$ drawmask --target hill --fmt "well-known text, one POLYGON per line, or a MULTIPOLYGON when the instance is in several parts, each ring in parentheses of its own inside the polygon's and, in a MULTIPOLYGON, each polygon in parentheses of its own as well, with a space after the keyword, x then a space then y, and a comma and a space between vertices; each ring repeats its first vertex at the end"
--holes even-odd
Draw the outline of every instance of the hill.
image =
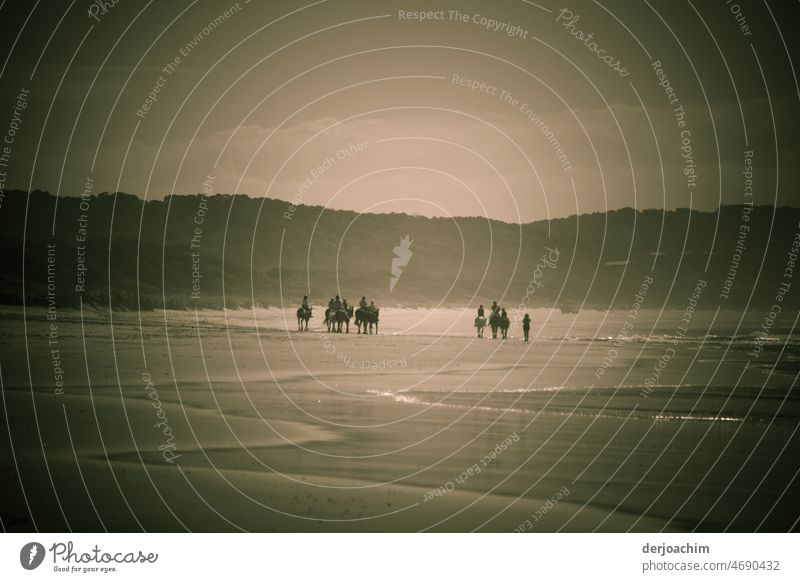
MULTIPOLYGON (((622 209, 518 225, 475 217, 433 218, 400 214, 365 214, 301 205, 292 212, 287 202, 243 195, 175 196, 149 201, 124 193, 57 199, 46 192, 7 191, 0 214, 1 271, 0 303, 22 303, 23 261, 27 304, 47 305, 48 288, 59 306, 76 306, 80 295, 85 303, 123 308, 202 307, 296 304, 305 293, 318 305, 337 293, 356 301, 363 294, 382 305, 475 305, 496 299, 514 309, 527 294, 534 306, 629 308, 645 275, 655 280, 648 294, 647 307, 685 307, 698 278, 708 282, 701 307, 768 308, 774 303, 798 229, 800 210, 793 208, 723 206, 715 212, 622 209), (390 292, 394 249, 406 234, 412 239, 410 259, 390 292)), ((798 307, 797 293, 787 293, 785 307, 798 307)))

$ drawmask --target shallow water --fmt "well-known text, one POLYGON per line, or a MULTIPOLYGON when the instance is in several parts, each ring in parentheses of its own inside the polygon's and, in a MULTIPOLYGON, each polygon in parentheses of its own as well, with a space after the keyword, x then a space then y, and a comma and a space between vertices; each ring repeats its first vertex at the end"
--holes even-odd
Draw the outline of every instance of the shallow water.
MULTIPOLYGON (((531 338, 580 340, 605 339, 617 336, 628 312, 585 310, 575 313, 563 313, 559 310, 533 309, 528 312, 532 317, 531 338)), ((385 334, 466 337, 474 335, 474 319, 477 312, 473 309, 438 308, 434 309, 382 308, 380 312, 380 332, 385 334)), ((695 338, 709 336, 718 342, 731 338, 746 338, 759 332, 765 313, 751 312, 742 316, 742 312, 721 310, 717 313, 713 311, 698 311, 693 314, 686 335, 695 338)), ((295 309, 257 308, 223 311, 207 310, 199 312, 201 321, 209 325, 243 327, 293 331, 297 329, 295 309)), ((636 320, 634 329, 625 338, 631 340, 649 338, 653 340, 668 339, 678 334, 684 312, 677 310, 641 310, 636 320)), ((513 324, 508 335, 512 338, 522 338, 521 320, 524 313, 511 310, 508 314, 513 324)), ((309 330, 325 331, 322 308, 315 308, 309 330)), ((770 331, 770 339, 775 342, 787 337, 792 328, 777 324, 770 331)), ((168 311, 170 321, 177 321, 184 317, 193 322, 195 317, 194 312, 168 311)), ((790 316, 783 316, 781 321, 791 321, 790 316)))

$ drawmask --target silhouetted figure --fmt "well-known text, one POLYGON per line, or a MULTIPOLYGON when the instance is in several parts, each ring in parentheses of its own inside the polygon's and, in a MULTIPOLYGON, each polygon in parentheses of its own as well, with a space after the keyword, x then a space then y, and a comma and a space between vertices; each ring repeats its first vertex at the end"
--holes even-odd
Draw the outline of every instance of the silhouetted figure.
POLYGON ((501 325, 501 319, 500 306, 494 300, 491 307, 491 311, 489 319, 489 324, 492 330, 492 339, 497 339, 497 332, 501 325))
POLYGON ((298 331, 304 331, 302 330, 308 331, 308 322, 311 317, 312 311, 309 305, 308 301, 308 297, 307 295, 303 297, 301 306, 297 309, 298 331))
POLYGON ((379 311, 372 300, 367 307, 360 307, 355 313, 355 321, 358 328, 358 333, 366 334, 367 333, 373 333, 373 327, 376 334, 378 333, 379 311))
POLYGON ((499 326, 501 330, 502 334, 502 339, 507 339, 507 333, 510 325, 510 321, 508 317, 507 313, 505 309, 501 309, 500 319, 499 326))
POLYGON ((522 322, 523 326, 524 337, 524 341, 527 342, 529 341, 529 336, 531 319, 528 313, 526 313, 523 318, 522 322))
POLYGON ((336 311, 334 307, 335 303, 334 298, 330 298, 327 308, 325 312, 325 323, 329 332, 331 332, 332 328, 335 318, 336 311))
POLYGON ((477 338, 483 338, 483 332, 487 322, 485 315, 485 311, 483 305, 481 304, 478 309, 477 316, 474 321, 474 325, 477 329, 477 338))

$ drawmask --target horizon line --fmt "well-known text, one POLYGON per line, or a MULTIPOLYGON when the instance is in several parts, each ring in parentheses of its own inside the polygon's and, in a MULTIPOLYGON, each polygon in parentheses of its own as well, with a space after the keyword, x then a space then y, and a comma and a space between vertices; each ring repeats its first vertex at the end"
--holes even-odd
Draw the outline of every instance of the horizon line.
MULTIPOLYGON (((640 208, 625 206, 587 212, 578 212, 562 216, 549 217, 525 222, 516 222, 480 215, 429 215, 417 213, 397 212, 364 212, 353 209, 330 207, 319 204, 305 204, 268 196, 255 196, 245 193, 232 193, 217 192, 210 194, 202 192, 165 194, 160 198, 145 198, 137 194, 121 191, 103 191, 87 195, 92 199, 121 195, 149 203, 164 202, 173 198, 190 198, 205 197, 211 199, 217 197, 232 198, 241 197, 250 200, 258 200, 276 202, 299 208, 313 209, 317 208, 333 212, 348 212, 356 214, 377 216, 384 215, 401 215, 413 218, 438 219, 476 219, 487 220, 510 225, 524 225, 555 220, 562 220, 574 217, 625 211, 634 211, 638 213, 652 211, 665 213, 674 212, 691 212, 707 214, 719 213, 723 208, 737 208, 749 205, 745 203, 729 204, 720 204, 716 208, 707 210, 685 207, 666 208, 662 207, 654 207, 640 208)), ((18 189, 3 189, 4 197, 17 194, 27 195, 39 193, 56 199, 61 198, 81 199, 83 194, 54 194, 49 191, 36 188, 30 191, 18 189)), ((753 210, 767 208, 800 210, 800 205, 795 206, 787 204, 777 206, 773 204, 751 204, 753 210)))

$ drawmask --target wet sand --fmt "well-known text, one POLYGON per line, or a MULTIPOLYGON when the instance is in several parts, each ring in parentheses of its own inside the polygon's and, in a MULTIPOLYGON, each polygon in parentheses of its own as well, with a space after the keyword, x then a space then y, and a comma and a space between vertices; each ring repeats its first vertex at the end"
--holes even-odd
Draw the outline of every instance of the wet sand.
POLYGON ((135 314, 119 317, 113 329, 106 319, 69 313, 58 324, 58 350, 66 386, 57 394, 45 318, 29 320, 27 354, 22 320, 5 320, 1 354, 4 408, 15 454, 4 453, 2 471, 15 480, 1 504, 3 524, 9 530, 142 531, 662 531, 785 531, 797 526, 798 399, 791 387, 797 364, 785 358, 773 369, 776 352, 743 371, 744 352, 719 345, 681 345, 649 394, 641 390, 665 348, 663 343, 634 341, 619 349, 599 381, 594 373, 609 353, 608 342, 497 341, 455 337, 305 333, 196 325, 193 313, 169 322, 168 333, 151 323, 141 335, 135 314))

